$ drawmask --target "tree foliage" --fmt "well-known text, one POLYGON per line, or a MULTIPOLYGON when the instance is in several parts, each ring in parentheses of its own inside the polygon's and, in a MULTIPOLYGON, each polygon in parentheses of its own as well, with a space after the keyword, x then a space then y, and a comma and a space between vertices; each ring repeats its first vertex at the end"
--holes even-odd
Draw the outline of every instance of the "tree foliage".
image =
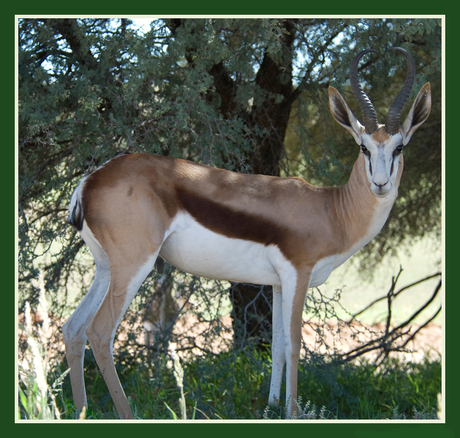
POLYGON ((65 300, 72 284, 88 284, 87 272, 91 270, 82 241, 66 221, 70 196, 81 178, 117 154, 144 152, 175 156, 241 172, 299 176, 319 185, 344 184, 359 150, 352 138, 329 117, 326 88, 331 84, 341 91, 357 117, 362 117, 348 85, 349 64, 358 51, 372 46, 380 54, 363 59, 360 78, 373 101, 382 122, 405 77, 405 62, 387 47, 402 46, 412 54, 418 68, 412 99, 426 80, 432 84, 433 108, 428 121, 415 135, 405 153, 406 167, 398 199, 386 227, 362 253, 365 265, 378 261, 405 240, 440 231, 441 179, 441 30, 439 21, 434 19, 173 19, 152 21, 149 31, 142 33, 130 19, 19 19, 19 266, 20 302, 37 300, 38 267, 44 270, 47 289, 65 300))

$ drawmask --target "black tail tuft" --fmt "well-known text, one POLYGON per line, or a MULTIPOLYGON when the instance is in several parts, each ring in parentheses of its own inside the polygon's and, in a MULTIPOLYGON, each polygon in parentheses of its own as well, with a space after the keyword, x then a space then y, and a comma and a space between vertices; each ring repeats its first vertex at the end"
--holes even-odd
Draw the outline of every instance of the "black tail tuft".
POLYGON ((81 230, 83 226, 84 216, 82 206, 79 199, 77 201, 69 213, 69 215, 68 219, 69 223, 75 226, 78 231, 82 231, 81 230))

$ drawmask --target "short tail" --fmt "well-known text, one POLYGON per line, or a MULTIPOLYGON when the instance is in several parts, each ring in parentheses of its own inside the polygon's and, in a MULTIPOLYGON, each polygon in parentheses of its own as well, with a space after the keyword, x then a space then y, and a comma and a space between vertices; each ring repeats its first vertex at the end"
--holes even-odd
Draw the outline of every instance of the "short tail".
POLYGON ((69 214, 68 221, 71 225, 75 226, 78 231, 82 230, 84 219, 84 213, 81 200, 82 185, 83 181, 82 181, 73 193, 69 209, 69 214))

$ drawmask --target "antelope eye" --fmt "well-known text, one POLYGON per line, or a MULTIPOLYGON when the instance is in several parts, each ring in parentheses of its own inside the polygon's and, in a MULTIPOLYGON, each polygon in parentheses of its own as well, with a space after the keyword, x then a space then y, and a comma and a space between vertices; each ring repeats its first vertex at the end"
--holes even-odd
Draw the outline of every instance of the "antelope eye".
POLYGON ((394 157, 395 156, 399 155, 402 151, 403 150, 403 146, 401 145, 400 145, 396 147, 393 153, 394 157))
POLYGON ((362 145, 361 144, 361 149, 363 153, 367 156, 370 156, 370 153, 366 146, 362 145))

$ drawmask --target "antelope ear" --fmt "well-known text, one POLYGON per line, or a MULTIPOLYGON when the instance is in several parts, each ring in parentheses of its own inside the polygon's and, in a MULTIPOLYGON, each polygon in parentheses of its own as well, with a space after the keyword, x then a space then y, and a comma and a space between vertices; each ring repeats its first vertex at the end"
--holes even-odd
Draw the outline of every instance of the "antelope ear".
POLYGON ((365 131, 364 127, 355 117, 342 96, 333 86, 329 86, 329 99, 330 109, 334 119, 348 131, 352 134, 357 144, 360 145, 362 144, 362 137, 365 131))
POLYGON ((417 128, 423 124, 428 117, 431 109, 431 92, 430 83, 426 83, 419 92, 414 102, 406 119, 400 129, 403 139, 403 145, 406 145, 417 128))

